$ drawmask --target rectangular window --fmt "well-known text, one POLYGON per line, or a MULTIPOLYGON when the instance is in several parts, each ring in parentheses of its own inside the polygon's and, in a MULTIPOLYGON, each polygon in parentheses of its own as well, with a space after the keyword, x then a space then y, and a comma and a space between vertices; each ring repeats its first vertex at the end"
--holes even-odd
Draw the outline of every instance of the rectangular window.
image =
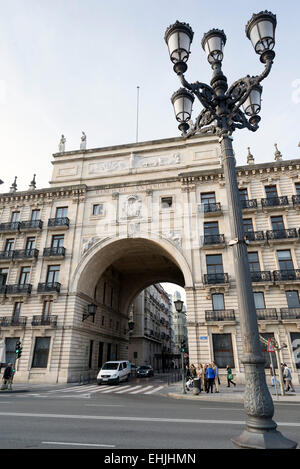
POLYGON ((220 254, 221 255, 215 254, 217 255, 206 255, 207 272, 208 274, 223 273, 223 268, 222 255, 220 254))
POLYGON ((57 282, 58 282, 59 277, 60 267, 59 265, 51 265, 47 267, 49 268, 48 269, 46 283, 51 284, 57 282))
POLYGON ((292 345, 292 349, 293 363, 295 364, 297 369, 300 369, 300 333, 298 332, 290 332, 291 343, 292 345))
POLYGON ((171 197, 162 197, 161 200, 161 208, 171 208, 173 203, 173 198, 171 197))
POLYGON ((212 299, 212 302, 213 310, 217 311, 218 310, 224 310, 225 308, 224 299, 224 295, 222 294, 213 294, 211 295, 212 299))
POLYGON ((68 211, 68 207, 57 207, 56 212, 56 218, 63 218, 67 217, 68 211))
POLYGON ((232 342, 231 334, 212 334, 213 343, 213 347, 214 361, 219 368, 225 368, 228 364, 231 368, 235 368, 234 360, 232 342))
POLYGON ((106 296, 106 282, 104 282, 103 291, 103 303, 105 306, 106 296))
POLYGON ((89 359, 88 366, 90 370, 92 367, 93 351, 93 347, 94 341, 92 340, 90 340, 89 355, 89 359))
POLYGON ((51 316, 52 312, 53 304, 53 300, 47 300, 49 301, 44 301, 43 310, 43 319, 47 319, 51 316))
POLYGON ((20 212, 18 211, 14 211, 13 213, 12 211, 11 222, 18 222, 20 218, 20 212))
POLYGON ((14 306, 14 308, 12 320, 13 323, 18 323, 18 321, 21 315, 23 306, 23 302, 16 302, 14 306))
POLYGON ((214 204, 216 203, 215 192, 212 192, 208 193, 202 193, 201 196, 201 203, 204 204, 214 204))
POLYGON ((291 291, 287 291, 285 292, 288 306, 290 308, 300 308, 299 295, 297 290, 291 291))
POLYGON ((101 325, 104 326, 105 324, 105 318, 106 317, 102 316, 102 320, 101 325))
POLYGON ((296 183, 295 186, 296 191, 296 195, 300 196, 300 183, 296 183))
POLYGON ((40 210, 36 209, 34 210, 32 210, 31 215, 31 220, 34 221, 39 220, 40 218, 40 210))
POLYGON ((294 268, 290 250, 279 250, 281 251, 277 251, 278 262, 279 264, 279 269, 282 271, 290 270, 294 270, 294 268))
POLYGON ((7 239, 6 242, 5 246, 5 250, 6 252, 10 252, 13 248, 14 244, 14 239, 7 239))
POLYGON ((204 236, 217 235, 219 234, 219 231, 218 222, 205 222, 204 225, 204 236))
POLYGON ((283 220, 283 217, 281 216, 275 216, 271 217, 272 230, 277 231, 286 229, 285 228, 283 220))
POLYGON ((28 237, 26 241, 26 251, 30 251, 34 249, 35 245, 35 237, 28 237))
POLYGON ((110 302, 110 306, 113 307, 113 297, 114 291, 112 287, 111 289, 111 295, 110 302))
POLYGON ((111 357, 111 345, 113 344, 109 343, 107 345, 107 361, 110 361, 111 357))
POLYGON ((103 362, 103 346, 104 346, 103 342, 99 342, 98 351, 98 368, 99 370, 102 366, 103 362))
POLYGON ((265 309, 265 304, 264 293, 262 292, 254 292, 254 300, 256 309, 265 309))
POLYGON ((48 359, 50 346, 50 342, 51 338, 49 337, 36 337, 34 351, 33 357, 32 368, 47 368, 48 363, 48 359))
POLYGON ((243 219, 243 224, 244 232, 246 233, 255 231, 253 229, 253 223, 251 218, 249 219, 243 219))
POLYGON ((259 272, 260 270, 260 266, 258 254, 257 252, 248 252, 248 256, 250 271, 253 272, 259 272))
POLYGON ((5 362, 6 364, 10 363, 14 364, 15 362, 15 352, 16 344, 20 339, 20 337, 15 337, 11 338, 6 338, 5 341, 5 347, 6 353, 5 362))
POLYGON ((271 185, 269 186, 265 186, 266 197, 269 198, 278 197, 278 195, 276 185, 271 185))
POLYGON ((243 189, 239 189, 239 192, 241 200, 244 200, 248 201, 248 192, 246 188, 241 188, 243 189))
POLYGON ((30 277, 30 273, 31 269, 30 267, 22 267, 19 280, 19 285, 24 285, 29 284, 30 277))
POLYGON ((9 269, 7 268, 0 268, 0 286, 2 286, 6 285, 8 274, 9 269))
POLYGON ((97 216, 98 215, 103 215, 104 213, 104 208, 103 204, 94 204, 93 207, 93 215, 97 216))
POLYGON ((56 248, 63 247, 64 243, 64 235, 53 235, 52 237, 51 248, 56 248))

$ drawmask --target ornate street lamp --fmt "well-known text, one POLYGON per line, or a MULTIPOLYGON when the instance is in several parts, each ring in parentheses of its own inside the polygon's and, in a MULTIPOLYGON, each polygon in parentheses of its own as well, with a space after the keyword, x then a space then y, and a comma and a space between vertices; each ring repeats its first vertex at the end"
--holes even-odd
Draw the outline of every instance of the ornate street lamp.
POLYGON ((197 98, 204 107, 193 124, 187 117, 191 112, 192 100, 181 92, 181 104, 177 104, 173 94, 172 101, 175 107, 175 114, 184 138, 199 134, 211 133, 219 136, 227 195, 231 227, 231 238, 237 241, 229 245, 233 251, 244 355, 242 361, 244 366, 246 383, 244 399, 244 405, 248 416, 246 430, 238 437, 232 440, 237 447, 252 448, 295 448, 298 444, 287 439, 276 429, 277 425, 272 418, 274 414, 274 404, 266 383, 264 365, 265 361, 261 351, 256 313, 249 266, 248 255, 244 235, 241 204, 236 175, 236 166, 231 135, 237 129, 248 129, 254 133, 258 128, 262 88, 259 83, 269 75, 275 56, 273 49, 275 45, 276 16, 272 12, 264 11, 253 15, 246 27, 246 33, 265 68, 259 76, 246 76, 236 81, 228 88, 227 80, 222 71, 223 50, 226 40, 224 32, 214 28, 204 35, 202 44, 213 71, 210 86, 202 82, 189 83, 184 76, 187 66, 193 34, 189 25, 177 22, 168 28, 165 37, 169 50, 171 61, 183 87, 197 98), (184 41, 178 39, 180 32, 185 34, 185 46, 182 45, 184 41), (183 99, 190 100, 183 104, 183 99))
MULTIPOLYGON (((185 377, 184 360, 184 356, 185 350, 183 342, 181 345, 181 354, 182 372, 182 393, 185 394, 186 394, 185 382, 185 377)), ((178 314, 184 314, 183 311, 182 312, 184 302, 182 300, 178 299, 174 301, 175 308, 178 314)))
POLYGON ((98 307, 94 304, 89 304, 87 313, 83 313, 82 320, 83 321, 89 317, 90 316, 92 316, 94 321, 95 316, 97 308, 98 307))

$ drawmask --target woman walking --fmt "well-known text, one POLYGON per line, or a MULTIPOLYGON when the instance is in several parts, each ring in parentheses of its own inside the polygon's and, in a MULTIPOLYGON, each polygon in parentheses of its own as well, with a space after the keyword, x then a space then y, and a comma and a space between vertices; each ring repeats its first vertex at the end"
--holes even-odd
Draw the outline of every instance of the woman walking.
POLYGON ((230 383, 232 383, 235 387, 236 385, 237 384, 232 381, 233 380, 233 376, 231 368, 228 364, 226 367, 227 371, 227 383, 228 381, 227 387, 230 387, 230 383))

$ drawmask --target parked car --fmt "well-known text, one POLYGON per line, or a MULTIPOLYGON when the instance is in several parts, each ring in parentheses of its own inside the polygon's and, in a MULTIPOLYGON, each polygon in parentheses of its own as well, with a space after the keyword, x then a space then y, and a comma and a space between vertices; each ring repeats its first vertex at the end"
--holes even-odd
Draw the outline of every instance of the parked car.
POLYGON ((154 376, 154 372, 152 366, 148 365, 144 365, 139 367, 136 374, 137 374, 137 377, 143 377, 154 376))
POLYGON ((137 371, 140 367, 137 365, 131 363, 131 375, 136 375, 137 373, 137 371))
POLYGON ((116 384, 122 381, 128 381, 131 370, 130 361, 109 361, 104 364, 99 372, 97 376, 97 384, 99 385, 103 383, 107 383, 109 384, 114 383, 116 384))

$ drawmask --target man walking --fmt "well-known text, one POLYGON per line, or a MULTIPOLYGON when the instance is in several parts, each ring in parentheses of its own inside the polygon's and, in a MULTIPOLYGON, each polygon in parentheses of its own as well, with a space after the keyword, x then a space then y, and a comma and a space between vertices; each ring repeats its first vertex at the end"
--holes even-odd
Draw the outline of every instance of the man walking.
POLYGON ((292 378, 291 371, 287 365, 288 364, 284 363, 284 370, 283 375, 285 379, 285 382, 286 386, 285 391, 288 391, 291 387, 292 392, 295 392, 295 390, 292 383, 292 378))
POLYGON ((213 369, 211 364, 209 364, 207 369, 206 372, 207 382, 208 380, 207 388, 206 392, 209 393, 210 389, 212 394, 213 392, 213 387, 215 379, 215 373, 214 369, 213 369))
POLYGON ((8 364, 5 369, 3 375, 3 383, 1 387, 1 390, 9 389, 8 388, 9 381, 12 375, 13 371, 12 367, 12 363, 8 363, 8 364))
POLYGON ((219 393, 219 383, 220 385, 219 378, 219 373, 218 368, 215 362, 212 362, 212 367, 215 373, 215 378, 214 382, 215 386, 215 392, 218 393, 219 393))

